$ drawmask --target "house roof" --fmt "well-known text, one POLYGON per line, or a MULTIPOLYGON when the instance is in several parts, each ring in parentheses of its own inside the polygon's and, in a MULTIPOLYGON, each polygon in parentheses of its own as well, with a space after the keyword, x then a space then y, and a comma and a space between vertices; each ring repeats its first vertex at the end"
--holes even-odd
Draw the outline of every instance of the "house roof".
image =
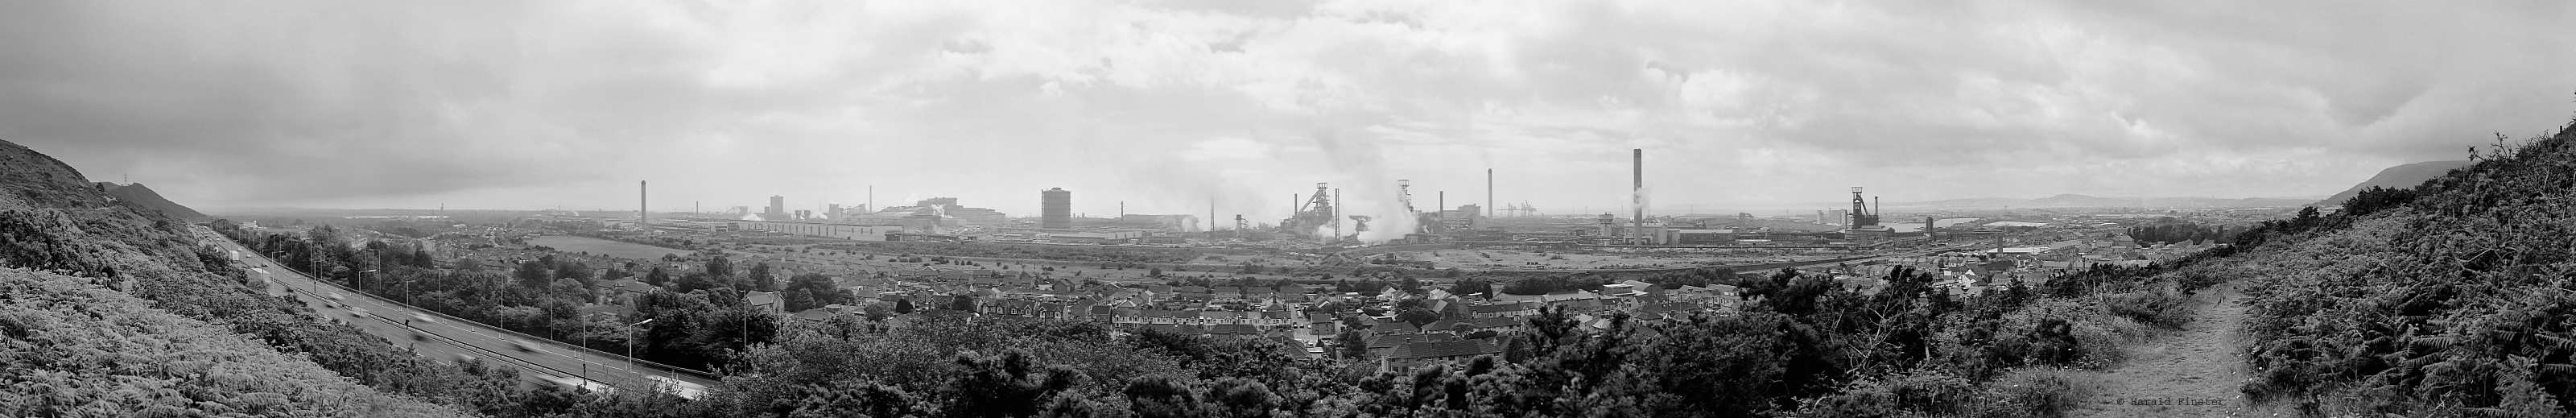
POLYGON ((1427 358, 1458 357, 1502 353, 1501 347, 1483 340, 1461 340, 1457 341, 1421 342, 1404 344, 1396 347, 1386 356, 1390 359, 1404 359, 1427 358))
POLYGON ((1471 305, 1470 310, 1475 313, 1501 313, 1518 311, 1530 309, 1530 308, 1520 303, 1496 303, 1498 304, 1471 305))

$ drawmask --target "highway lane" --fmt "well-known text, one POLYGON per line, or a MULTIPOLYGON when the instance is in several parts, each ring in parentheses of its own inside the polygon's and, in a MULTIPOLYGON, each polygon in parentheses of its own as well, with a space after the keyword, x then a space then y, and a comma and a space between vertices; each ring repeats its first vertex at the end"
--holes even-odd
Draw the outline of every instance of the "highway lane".
POLYGON ((426 358, 451 362, 471 356, 490 364, 505 364, 522 369, 521 376, 529 381, 633 389, 653 387, 656 381, 690 398, 717 382, 708 376, 657 368, 649 364, 630 365, 624 356, 581 349, 575 346, 511 332, 491 326, 420 309, 310 278, 210 231, 200 231, 200 240, 241 254, 240 261, 255 276, 265 279, 270 295, 294 295, 324 315, 412 349, 426 358), (414 318, 431 318, 425 322, 414 318))

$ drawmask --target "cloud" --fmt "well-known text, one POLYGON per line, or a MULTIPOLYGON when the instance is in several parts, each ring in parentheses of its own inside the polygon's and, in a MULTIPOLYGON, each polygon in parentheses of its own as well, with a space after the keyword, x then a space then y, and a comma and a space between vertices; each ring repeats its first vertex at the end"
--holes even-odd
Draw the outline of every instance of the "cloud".
POLYGON ((1034 212, 1036 188, 1078 189, 1077 210, 1105 214, 1122 199, 1141 212, 1203 213, 1212 198, 1221 212, 1275 223, 1314 181, 1367 186, 1370 201, 1391 200, 1393 179, 1412 179, 1419 198, 1447 189, 1458 202, 1484 202, 1482 169, 1497 169, 1499 200, 1575 210, 1625 208, 1626 148, 1646 148, 1653 203, 1672 210, 1833 202, 1845 186, 1867 185, 1895 200, 2062 194, 2261 196, 2325 195, 2395 163, 2452 158, 2493 130, 2520 136, 2567 120, 2576 44, 2556 24, 2572 15, 2570 5, 2277 2, 2062 3, 2006 1, 1820 4, 1794 1, 1246 2, 1162 0, 1130 2, 780 2, 708 4, 615 2, 300 2, 260 4, 31 2, 0 18, 0 138, 59 155, 99 177, 126 172, 181 201, 204 206, 343 205, 347 206, 626 207, 633 179, 651 178, 669 202, 756 206, 771 193, 799 202, 857 202, 870 184, 883 195, 952 196, 1015 213, 1034 212))

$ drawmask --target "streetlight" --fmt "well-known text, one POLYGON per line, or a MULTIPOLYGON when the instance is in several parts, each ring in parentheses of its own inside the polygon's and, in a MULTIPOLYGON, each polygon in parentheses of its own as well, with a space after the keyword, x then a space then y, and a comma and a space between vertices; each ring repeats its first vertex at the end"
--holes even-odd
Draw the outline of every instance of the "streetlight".
POLYGON ((627 357, 629 361, 629 370, 630 374, 635 374, 634 341, 634 328, 654 321, 654 319, 649 319, 632 324, 627 325, 628 339, 628 349, 627 357))

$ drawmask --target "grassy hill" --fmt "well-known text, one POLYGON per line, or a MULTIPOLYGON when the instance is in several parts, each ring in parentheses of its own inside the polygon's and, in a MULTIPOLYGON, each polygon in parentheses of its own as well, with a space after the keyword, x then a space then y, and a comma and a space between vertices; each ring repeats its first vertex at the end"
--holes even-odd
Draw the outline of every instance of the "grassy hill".
MULTIPOLYGON (((512 370, 451 365, 421 360, 351 326, 329 323, 301 304, 262 295, 244 272, 210 247, 197 246, 184 220, 126 199, 113 198, 63 162, 16 144, 0 140, 0 266, 80 277, 107 291, 63 291, 56 302, 75 313, 127 328, 115 328, 122 339, 200 340, 200 335, 183 333, 153 312, 224 327, 223 331, 264 344, 223 347, 237 357, 208 356, 203 367, 279 370, 268 383, 250 386, 222 379, 174 378, 150 391, 174 391, 186 397, 219 397, 238 392, 242 399, 273 399, 268 384, 300 388, 323 401, 339 399, 366 404, 369 411, 442 411, 424 401, 482 414, 509 416, 549 415, 574 408, 616 408, 632 399, 520 388, 512 370), (117 297, 116 291, 149 302, 150 310, 101 310, 136 300, 117 297), (400 394, 419 401, 373 395, 345 388, 352 381, 385 393, 400 394), (304 372, 313 366, 338 374, 338 378, 304 372)), ((68 352, 115 342, 69 341, 52 351, 23 354, 10 360, 38 363, 75 361, 68 352)), ((125 382, 159 372, 136 371, 142 375, 100 377, 125 382)), ((73 373, 60 376, 84 383, 92 376, 73 373)), ((175 365, 127 358, 116 363, 175 365)), ((0 293, 0 299, 18 297, 11 293, 0 293)))
POLYGON ((97 184, 106 194, 121 201, 131 202, 135 205, 157 211, 176 219, 191 221, 202 221, 210 219, 207 215, 166 199, 153 190, 139 183, 122 185, 102 182, 97 184))
POLYGON ((461 416, 463 412, 379 392, 322 368, 303 357, 279 353, 262 342, 150 307, 147 301, 89 284, 86 278, 4 269, 0 273, 0 330, 0 380, 14 383, 0 387, 0 416, 207 416, 228 414, 318 416, 461 416))
POLYGON ((2242 331, 2249 343, 2243 360, 2252 375, 2240 388, 2250 399, 2323 416, 2567 416, 2576 402, 2576 281, 2576 186, 2576 134, 2563 127, 2557 134, 2504 149, 2408 190, 2381 189, 2360 191, 2342 214, 2270 222, 2238 238, 2251 252, 2227 272, 2248 282, 2249 316, 2242 331))
POLYGON ((2371 187, 2396 188, 2412 188, 2430 179, 2442 176, 2453 170, 2471 165, 2474 161, 2433 161, 2399 165, 2385 169, 2364 181, 2316 203, 2317 206, 2326 206, 2339 205, 2371 187))

